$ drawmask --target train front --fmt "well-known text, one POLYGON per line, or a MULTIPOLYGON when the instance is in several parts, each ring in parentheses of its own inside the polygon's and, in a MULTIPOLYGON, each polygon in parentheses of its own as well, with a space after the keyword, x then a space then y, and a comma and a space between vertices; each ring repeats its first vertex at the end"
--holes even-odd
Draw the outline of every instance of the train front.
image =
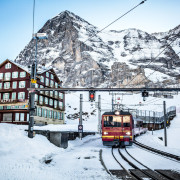
POLYGON ((132 115, 128 112, 118 111, 114 111, 116 112, 105 112, 102 116, 102 137, 103 145, 108 146, 118 146, 120 145, 121 147, 128 146, 132 145, 133 140, 132 136, 133 137, 132 133, 133 123, 132 115))

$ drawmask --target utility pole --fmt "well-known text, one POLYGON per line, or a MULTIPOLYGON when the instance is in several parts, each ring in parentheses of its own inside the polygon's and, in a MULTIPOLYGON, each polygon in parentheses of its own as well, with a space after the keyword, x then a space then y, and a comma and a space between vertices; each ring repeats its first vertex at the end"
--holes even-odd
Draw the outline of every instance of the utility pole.
MULTIPOLYGON (((37 34, 33 34, 33 39, 35 39, 36 41, 35 55, 35 59, 32 65, 31 70, 31 88, 34 88, 35 90, 35 85, 37 82, 36 75, 37 77, 37 40, 39 39, 47 39, 47 37, 46 33, 35 33, 37 34)), ((35 102, 34 104, 35 96, 35 92, 33 89, 31 92, 30 90, 29 99, 29 119, 28 136, 29 138, 33 138, 33 128, 34 124, 35 108, 35 102)))
POLYGON ((164 113, 164 138, 165 146, 167 146, 167 138, 166 125, 166 103, 167 102, 163 101, 164 113))
MULTIPOLYGON (((35 91, 34 93, 33 91, 29 93, 29 123, 28 132, 28 136, 29 138, 33 138, 33 130, 34 122, 35 108, 34 103, 35 91)), ((35 83, 32 83, 33 82, 32 79, 34 79, 35 66, 34 62, 31 68, 31 69, 31 88, 35 88, 35 83)))
POLYGON ((83 94, 80 94, 80 113, 79 126, 79 138, 82 140, 83 127, 82 124, 82 104, 83 98, 83 94), (81 127, 82 127, 82 128, 81 129, 81 127))
POLYGON ((101 132, 101 97, 99 94, 98 99, 98 131, 100 135, 101 132))
POLYGON ((112 93, 112 113, 114 110, 114 95, 113 97, 114 93, 112 93))

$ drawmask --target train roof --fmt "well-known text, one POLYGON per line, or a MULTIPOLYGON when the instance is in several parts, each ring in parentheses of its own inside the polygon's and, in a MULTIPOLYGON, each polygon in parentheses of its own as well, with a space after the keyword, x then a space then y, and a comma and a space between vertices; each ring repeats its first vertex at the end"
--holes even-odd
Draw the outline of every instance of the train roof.
MULTIPOLYGON (((120 111, 120 115, 131 115, 131 113, 127 111, 120 111)), ((115 112, 106 112, 102 115, 115 115, 115 112)))

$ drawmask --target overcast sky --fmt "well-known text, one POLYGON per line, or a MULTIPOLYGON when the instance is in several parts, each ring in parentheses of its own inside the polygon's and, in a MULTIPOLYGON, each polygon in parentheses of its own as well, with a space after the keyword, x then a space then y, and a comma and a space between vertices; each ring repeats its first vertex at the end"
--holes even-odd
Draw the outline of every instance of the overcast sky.
MULTIPOLYGON (((71 0, 36 0, 35 21, 35 32, 37 32, 45 23, 48 19, 50 19, 58 14, 63 11, 68 10, 72 12, 94 25, 101 29, 129 10, 136 5, 142 1, 140 0, 71 0)), ((0 0, 0 63, 6 59, 14 60, 23 48, 27 45, 30 40, 32 36, 32 29, 33 25, 32 21, 33 13, 33 0, 0 0)), ((108 28, 109 29, 120 30, 130 28, 136 28, 140 29, 149 33, 156 32, 162 32, 167 31, 171 29, 180 24, 180 0, 147 0, 144 4, 140 6, 120 20, 108 28)))

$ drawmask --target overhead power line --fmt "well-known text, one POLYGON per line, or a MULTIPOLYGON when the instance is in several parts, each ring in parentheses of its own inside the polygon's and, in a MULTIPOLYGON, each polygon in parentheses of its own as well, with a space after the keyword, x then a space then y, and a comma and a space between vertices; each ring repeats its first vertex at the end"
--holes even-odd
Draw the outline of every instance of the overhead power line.
MULTIPOLYGON (((161 68, 161 65, 160 67, 156 69, 150 74, 145 78, 148 78, 158 70, 162 69, 161 68)), ((138 83, 141 83, 146 79, 144 78, 143 80, 138 83)), ((175 55, 178 55, 180 52, 179 52, 175 55)), ((171 60, 174 56, 170 59, 171 60)))
MULTIPOLYGON (((146 65, 146 68, 160 56, 172 43, 179 37, 180 33, 176 34, 175 40, 174 38, 169 44, 166 45, 166 46, 159 54, 148 63, 148 65, 146 65)), ((129 81, 124 87, 128 86, 141 72, 139 72, 136 76, 129 81)), ((142 82, 138 83, 137 85, 141 83, 142 82)), ((145 80, 144 78, 143 80, 145 80)))
POLYGON ((101 32, 106 29, 110 26, 116 22, 129 13, 135 9, 146 1, 147 0, 145 0, 143 1, 128 11, 122 15, 112 22, 106 26, 96 33, 94 34, 89 38, 85 41, 85 42, 89 40, 93 37, 101 32))
MULTIPOLYGON (((96 33, 93 34, 86 40, 82 42, 84 43, 88 41, 95 36, 101 32, 106 29, 113 24, 122 18, 126 15, 128 14, 139 6, 141 5, 146 1, 148 0, 144 0, 139 3, 139 4, 132 8, 128 11, 122 15, 112 22, 110 23, 106 26, 96 33)), ((80 45, 80 44, 79 44, 75 46, 71 49, 75 49, 81 46, 80 45)), ((65 54, 64 56, 69 54, 70 53, 72 52, 70 51, 66 53, 65 54)))

